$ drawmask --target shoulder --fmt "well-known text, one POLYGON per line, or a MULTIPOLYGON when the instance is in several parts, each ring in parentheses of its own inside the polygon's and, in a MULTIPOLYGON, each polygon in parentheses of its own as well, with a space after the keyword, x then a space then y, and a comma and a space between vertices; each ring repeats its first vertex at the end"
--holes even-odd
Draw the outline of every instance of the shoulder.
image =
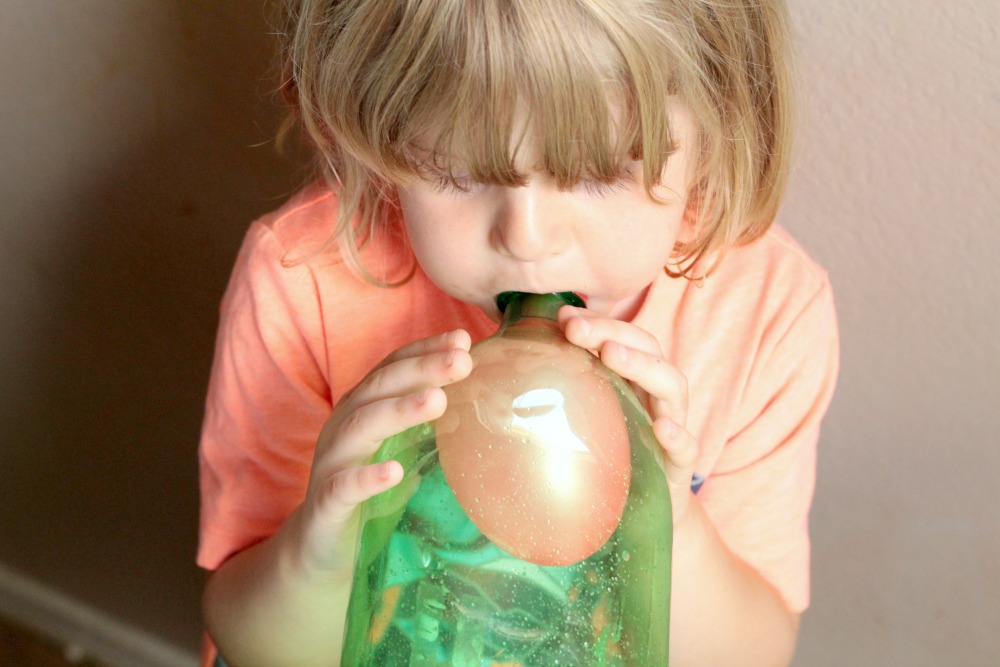
POLYGON ((336 193, 321 183, 317 182, 308 185, 292 196, 280 207, 260 218, 255 224, 268 231, 284 250, 298 249, 304 244, 322 244, 329 240, 337 229, 337 210, 339 201, 336 193))
POLYGON ((774 225, 763 237, 748 245, 734 249, 724 259, 717 272, 707 280, 714 284, 713 296, 725 300, 740 299, 748 294, 758 295, 753 304, 768 313, 778 309, 796 309, 803 306, 818 294, 831 292, 828 272, 808 254, 782 226, 774 225))
MULTIPOLYGON (((839 361, 839 338, 833 295, 828 273, 782 227, 773 227, 767 234, 751 244, 736 250, 726 257, 717 273, 708 278, 703 291, 705 318, 692 324, 717 343, 711 351, 714 358, 692 353, 705 366, 704 373, 712 373, 711 364, 724 363, 732 372, 725 378, 730 388, 737 388, 732 395, 732 433, 741 431, 760 419, 772 406, 789 415, 823 414, 835 383, 839 361)), ((732 448, 733 461, 751 453, 753 448, 732 448)), ((687 328, 688 335, 696 338, 697 328, 687 328)))
POLYGON ((747 423, 795 376, 810 375, 819 383, 835 376, 838 338, 834 301, 828 274, 783 228, 774 226, 764 236, 749 245, 733 249, 710 276, 700 283, 666 277, 655 284, 650 312, 644 314, 661 341, 662 348, 690 381, 692 395, 691 420, 697 429, 707 429, 720 445, 747 423))
POLYGON ((832 289, 827 271, 819 264, 781 226, 773 226, 763 237, 748 245, 734 249, 724 258, 717 271, 707 278, 702 287, 694 287, 688 290, 693 312, 699 314, 695 325, 715 330, 728 341, 730 350, 752 355, 759 363, 780 345, 787 344, 787 334, 793 330, 804 345, 810 338, 816 342, 834 337, 836 328, 832 289))
POLYGON ((318 182, 307 186, 290 197, 279 207, 263 215, 252 223, 246 232, 241 250, 241 259, 252 258, 289 267, 299 264, 329 248, 337 227, 338 196, 332 191, 318 182))
MULTIPOLYGON (((342 251, 337 235, 340 226, 338 194, 323 183, 317 182, 304 187, 278 208, 254 221, 246 232, 234 275, 245 273, 266 275, 272 280, 299 284, 314 290, 321 283, 334 283, 343 290, 366 289, 371 281, 350 260, 351 253, 342 251)), ((364 269, 390 283, 399 282, 412 267, 412 260, 401 237, 391 224, 365 241, 356 254, 364 269)))
POLYGON ((711 311, 713 325, 724 329, 732 350, 739 350, 759 369, 780 357, 790 363, 795 358, 801 364, 803 356, 837 345, 837 328, 832 289, 827 271, 819 264, 781 226, 773 226, 765 235, 753 243, 734 250, 724 259, 717 272, 707 279, 704 289, 705 307, 711 311))
POLYGON ((252 223, 234 270, 224 314, 253 313, 254 325, 275 339, 303 338, 325 376, 334 399, 357 383, 366 372, 395 349, 414 340, 462 326, 476 338, 483 338, 496 326, 477 309, 446 296, 422 273, 393 221, 364 241, 358 252, 361 268, 352 263, 336 245, 338 195, 323 186, 311 186, 298 193, 281 207, 252 223), (393 286, 380 285, 371 276, 377 276, 393 286))
POLYGON ((800 314, 818 305, 832 314, 832 292, 827 272, 781 227, 773 226, 764 236, 750 244, 731 250, 711 275, 701 281, 693 282, 682 279, 663 278, 653 287, 657 305, 654 317, 660 320, 657 328, 667 327, 670 346, 683 355, 694 354, 716 345, 734 354, 757 356, 754 349, 780 339, 781 332, 787 330, 800 314))

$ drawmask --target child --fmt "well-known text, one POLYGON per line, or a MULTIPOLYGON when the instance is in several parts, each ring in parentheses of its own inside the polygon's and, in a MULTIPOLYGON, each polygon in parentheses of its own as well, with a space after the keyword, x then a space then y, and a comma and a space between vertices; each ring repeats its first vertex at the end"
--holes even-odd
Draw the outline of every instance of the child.
POLYGON ((786 16, 782 0, 707 2, 703 0, 289 0, 286 85, 327 177, 250 227, 224 300, 201 449, 203 507, 199 564, 212 571, 204 602, 210 642, 204 664, 212 662, 216 645, 232 666, 337 665, 354 549, 347 532, 355 505, 401 480, 399 463, 365 464, 383 439, 444 412, 444 387, 470 373, 469 346, 497 328, 496 294, 507 290, 580 293, 588 308, 563 307, 558 316, 565 335, 631 382, 646 404, 665 455, 675 521, 671 610, 671 666, 788 664, 794 651, 799 615, 808 605, 809 549, 807 518, 813 487, 819 423, 832 394, 839 353, 828 277, 780 228, 771 225, 785 182, 789 141, 786 16))

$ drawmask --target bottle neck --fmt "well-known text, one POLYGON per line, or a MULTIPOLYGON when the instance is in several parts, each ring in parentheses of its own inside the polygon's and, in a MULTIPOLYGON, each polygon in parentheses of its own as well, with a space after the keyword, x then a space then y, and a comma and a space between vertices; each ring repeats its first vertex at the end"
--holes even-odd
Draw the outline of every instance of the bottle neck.
POLYGON ((569 292, 537 294, 518 292, 504 292, 497 297, 497 305, 503 314, 502 327, 506 327, 523 318, 539 318, 555 321, 559 309, 564 305, 571 305, 579 307, 585 307, 583 300, 575 293, 569 292))

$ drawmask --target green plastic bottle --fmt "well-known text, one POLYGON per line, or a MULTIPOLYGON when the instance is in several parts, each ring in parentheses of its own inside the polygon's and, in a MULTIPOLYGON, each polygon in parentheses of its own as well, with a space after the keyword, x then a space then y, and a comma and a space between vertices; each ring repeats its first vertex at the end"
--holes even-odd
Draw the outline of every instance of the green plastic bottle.
POLYGON ((449 409, 438 420, 415 427, 384 442, 373 461, 398 460, 406 471, 400 485, 367 501, 361 509, 361 528, 341 662, 345 667, 592 667, 668 665, 672 513, 661 453, 648 416, 627 384, 588 352, 566 341, 554 320, 562 304, 584 305, 577 295, 504 293, 497 300, 504 317, 498 333, 472 347, 474 369, 467 379, 446 388, 449 409))

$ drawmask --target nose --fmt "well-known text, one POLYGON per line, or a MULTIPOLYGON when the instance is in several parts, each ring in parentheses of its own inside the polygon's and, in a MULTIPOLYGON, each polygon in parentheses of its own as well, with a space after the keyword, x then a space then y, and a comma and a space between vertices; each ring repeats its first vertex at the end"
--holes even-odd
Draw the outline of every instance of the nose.
POLYGON ((554 185, 533 181, 523 186, 505 189, 503 202, 497 211, 492 232, 493 245, 501 254, 526 262, 537 261, 560 254, 568 248, 570 240, 568 202, 562 200, 561 193, 554 185))

